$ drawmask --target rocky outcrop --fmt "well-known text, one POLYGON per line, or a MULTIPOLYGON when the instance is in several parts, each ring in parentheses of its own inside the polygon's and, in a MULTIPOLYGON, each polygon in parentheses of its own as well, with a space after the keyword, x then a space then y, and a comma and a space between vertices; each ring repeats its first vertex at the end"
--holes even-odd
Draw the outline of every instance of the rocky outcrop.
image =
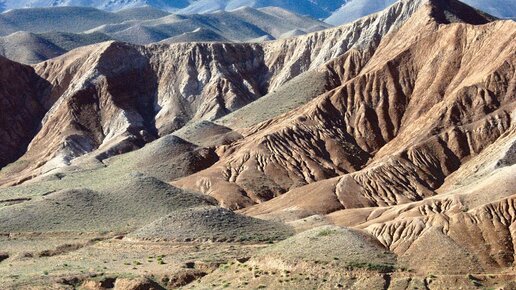
POLYGON ((257 45, 228 46, 224 44, 186 44, 174 49, 168 46, 144 48, 115 42, 109 42, 101 45, 79 49, 62 57, 36 66, 36 71, 52 85, 51 90, 42 100, 44 108, 48 110, 38 133, 32 141, 23 159, 31 161, 30 165, 18 169, 15 176, 5 178, 6 183, 22 181, 31 176, 40 174, 58 167, 69 165, 75 158, 90 153, 100 160, 139 148, 148 142, 177 130, 191 120, 215 118, 254 100, 264 94, 268 85, 263 78, 267 71, 260 58, 263 54, 257 45))

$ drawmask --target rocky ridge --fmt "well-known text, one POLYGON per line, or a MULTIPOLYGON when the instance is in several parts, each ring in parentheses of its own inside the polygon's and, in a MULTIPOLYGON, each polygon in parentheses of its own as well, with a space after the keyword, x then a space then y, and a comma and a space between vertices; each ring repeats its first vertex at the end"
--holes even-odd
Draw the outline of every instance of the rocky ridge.
MULTIPOLYGON (((335 58, 356 59, 365 52, 358 52, 355 48, 366 47, 365 58, 377 46, 382 36, 399 27, 419 7, 408 2, 400 2, 385 12, 349 25, 296 38, 262 44, 242 44, 202 43, 165 45, 158 44, 145 47, 113 42, 81 48, 63 56, 35 65, 36 72, 51 84, 52 90, 43 100, 47 113, 41 129, 22 160, 36 160, 28 170, 22 167, 13 169, 19 180, 24 180, 45 163, 50 160, 43 172, 68 164, 75 158, 93 151, 104 157, 133 150, 156 138, 173 132, 192 120, 206 119, 213 120, 242 107, 278 88, 303 72, 323 66, 327 62, 335 58), (119 68, 118 63, 126 64, 119 68)), ((332 86, 333 75, 327 77, 328 86, 332 86)), ((353 70, 344 73, 353 75, 353 70)))

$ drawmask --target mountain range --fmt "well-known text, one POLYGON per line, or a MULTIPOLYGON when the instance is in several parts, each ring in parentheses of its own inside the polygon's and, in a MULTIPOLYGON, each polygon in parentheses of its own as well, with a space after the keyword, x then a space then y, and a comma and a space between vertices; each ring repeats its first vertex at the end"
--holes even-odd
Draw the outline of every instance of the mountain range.
MULTIPOLYGON (((113 40, 83 46, 30 66, 0 56, 0 283, 4 289, 383 289, 514 289, 516 285, 516 21, 499 19, 456 0, 399 0, 381 11, 346 24, 301 35, 291 31, 288 37, 268 41, 234 42, 159 42, 143 45, 113 40)), ((284 15, 284 10, 242 8, 222 15, 257 11, 271 15, 284 15)), ((267 29, 281 29, 280 22, 267 29)), ((181 17, 172 13, 163 18, 181 17)), ((109 30, 94 32, 104 36, 109 30)))
MULTIPOLYGON (((115 40, 138 44, 192 42, 260 42, 302 35, 344 23, 348 23, 383 9, 394 2, 394 0, 379 1, 353 0, 344 3, 340 1, 308 1, 301 3, 297 1, 217 1, 207 0, 176 2, 160 1, 5 1, 2 7, 41 7, 9 10, 0 14, 0 54, 18 62, 29 64, 36 63, 58 56, 75 48, 108 40, 115 40), (315 20, 324 18, 325 22, 315 20)), ((514 17, 516 9, 514 2, 482 2, 467 0, 493 15, 504 18, 514 17)))
POLYGON ((275 7, 257 9, 245 7, 228 12, 223 11, 207 14, 175 15, 148 7, 127 9, 114 13, 87 7, 55 7, 53 8, 39 8, 14 10, 0 14, 0 22, 6 24, 0 28, 0 54, 23 63, 36 63, 62 54, 74 48, 108 40, 115 40, 138 44, 148 44, 162 41, 167 43, 186 42, 255 42, 285 38, 309 33, 331 27, 331 25, 275 7))
MULTIPOLYGON (((279 7, 302 15, 306 15, 318 19, 325 19, 329 24, 338 25, 353 21, 359 18, 381 10, 394 3, 395 0, 294 0, 172 0, 36 0, 0 0, 0 11, 9 9, 64 6, 86 6, 105 10, 114 11, 130 8, 148 6, 167 11, 182 14, 194 14, 209 13, 222 10, 229 11, 243 7, 261 8, 270 6, 279 7)), ((498 17, 505 18, 516 18, 516 3, 511 0, 495 0, 491 1, 465 0, 465 3, 498 17)))

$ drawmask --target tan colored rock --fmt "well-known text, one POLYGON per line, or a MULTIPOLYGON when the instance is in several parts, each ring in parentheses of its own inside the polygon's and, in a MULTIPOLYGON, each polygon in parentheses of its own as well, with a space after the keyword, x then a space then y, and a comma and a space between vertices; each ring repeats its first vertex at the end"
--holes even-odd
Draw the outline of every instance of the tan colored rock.
MULTIPOLYGON (((175 131, 191 121, 204 119, 213 120, 238 109, 272 91, 304 72, 319 68, 326 63, 337 59, 345 63, 343 72, 336 64, 329 70, 325 69, 329 84, 339 73, 351 78, 366 63, 371 51, 378 45, 381 37, 401 26, 422 3, 403 0, 384 12, 352 24, 301 37, 262 44, 230 44, 212 43, 160 44, 144 47, 112 42, 80 48, 62 56, 39 64, 35 66, 37 73, 51 84, 51 90, 41 99, 46 113, 42 126, 23 157, 27 164, 14 168, 14 172, 0 175, 0 184, 16 184, 59 167, 68 166, 78 157, 88 154, 100 159, 133 150, 156 138, 175 131), (365 53, 355 51, 363 47, 368 48, 365 53)), ((327 175, 327 169, 318 174, 327 175)), ((347 163, 346 167, 356 167, 347 163)))
POLYGON ((341 82, 339 87, 288 113, 253 127, 242 133, 246 137, 226 148, 221 160, 211 168, 176 182, 177 185, 212 195, 226 207, 241 208, 253 203, 261 203, 300 186, 338 176, 335 192, 340 202, 352 207, 387 206, 416 201, 435 194, 435 190, 443 184, 445 177, 457 170, 462 162, 479 153, 505 133, 512 125, 511 113, 515 108, 514 70, 515 64, 515 26, 513 21, 499 21, 479 26, 463 23, 445 24, 431 14, 440 9, 439 4, 423 6, 399 30, 385 38, 357 76, 341 82))

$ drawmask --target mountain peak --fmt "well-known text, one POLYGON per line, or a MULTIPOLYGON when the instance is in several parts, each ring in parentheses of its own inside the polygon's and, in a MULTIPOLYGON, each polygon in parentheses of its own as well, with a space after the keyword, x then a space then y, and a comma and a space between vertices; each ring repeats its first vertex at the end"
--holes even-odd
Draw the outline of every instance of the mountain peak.
POLYGON ((455 0, 427 0, 432 8, 432 17, 439 23, 446 24, 458 22, 462 22, 475 25, 485 24, 492 21, 496 20, 497 18, 486 13, 478 10, 462 2, 455 0))

